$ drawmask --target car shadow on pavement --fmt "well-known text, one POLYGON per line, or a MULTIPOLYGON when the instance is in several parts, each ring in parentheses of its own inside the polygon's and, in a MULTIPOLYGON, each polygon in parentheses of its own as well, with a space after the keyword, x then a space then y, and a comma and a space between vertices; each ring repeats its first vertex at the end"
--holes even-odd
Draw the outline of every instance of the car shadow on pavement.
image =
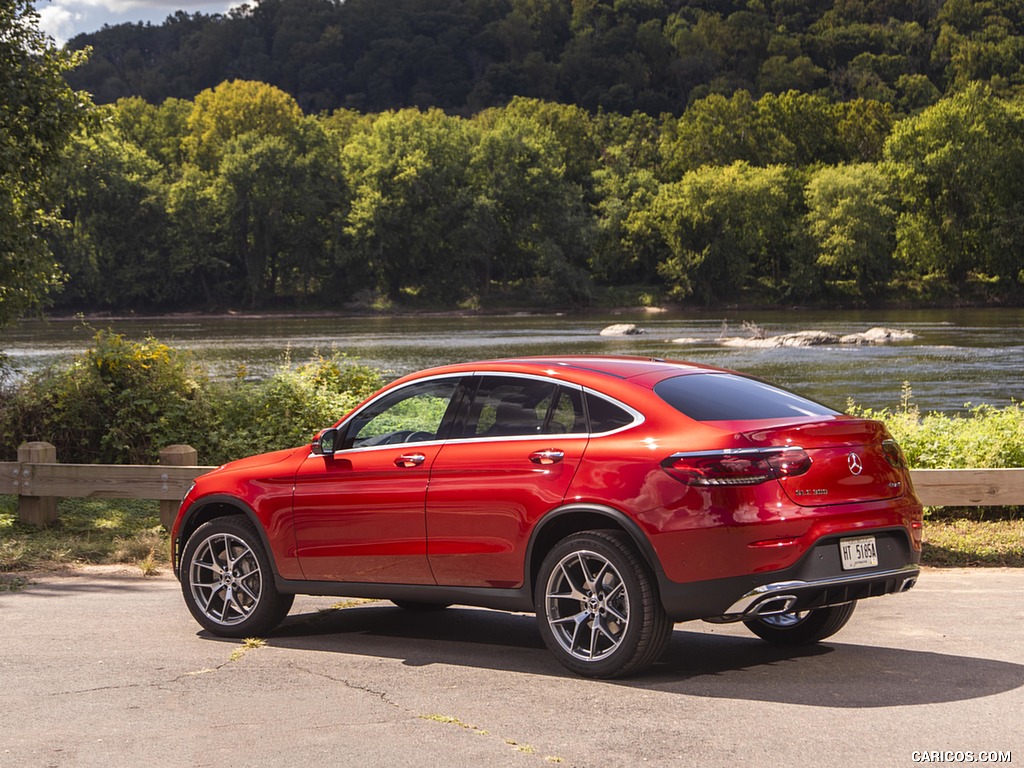
MULTIPOLYGON (((846 708, 864 708, 926 704, 974 699, 1024 687, 1024 664, 915 650, 848 644, 835 640, 797 648, 774 646, 755 638, 723 634, 716 630, 702 631, 704 624, 677 624, 671 642, 659 662, 639 676, 604 683, 684 695, 846 708)), ((292 616, 265 639, 270 647, 398 659, 410 667, 443 664, 573 678, 544 647, 533 616, 467 608, 455 608, 434 612, 407 611, 383 602, 292 616)), ((218 640, 204 631, 200 636, 218 640)))

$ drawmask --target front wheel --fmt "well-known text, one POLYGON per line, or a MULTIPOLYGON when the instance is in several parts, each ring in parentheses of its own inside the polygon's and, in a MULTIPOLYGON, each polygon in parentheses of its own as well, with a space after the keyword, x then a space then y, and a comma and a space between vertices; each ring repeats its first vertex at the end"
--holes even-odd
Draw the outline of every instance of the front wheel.
POLYGON ((577 674, 597 678, 613 678, 637 672, 653 663, 662 653, 671 635, 673 626, 662 606, 649 570, 625 535, 616 531, 592 531, 571 535, 558 544, 547 554, 540 570, 535 591, 535 608, 540 631, 546 645, 563 665, 577 674))
POLYGON ((765 640, 779 645, 799 645, 815 643, 834 635, 848 622, 856 606, 856 600, 845 604, 804 611, 781 614, 744 621, 745 626, 756 635, 765 640))
POLYGON ((186 604, 195 619, 206 629, 219 636, 241 638, 261 635, 277 626, 290 610, 295 595, 279 593, 276 588, 270 563, 255 527, 249 520, 239 516, 218 518, 203 524, 190 537, 183 550, 181 573, 181 585, 186 604))

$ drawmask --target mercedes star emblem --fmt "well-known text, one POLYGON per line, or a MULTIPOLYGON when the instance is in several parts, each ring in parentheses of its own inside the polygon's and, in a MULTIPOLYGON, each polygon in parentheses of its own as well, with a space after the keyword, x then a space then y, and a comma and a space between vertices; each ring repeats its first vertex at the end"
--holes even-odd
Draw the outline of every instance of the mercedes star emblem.
POLYGON ((854 475, 860 475, 863 469, 863 464, 861 458, 855 453, 850 453, 848 456, 848 465, 850 472, 854 475))

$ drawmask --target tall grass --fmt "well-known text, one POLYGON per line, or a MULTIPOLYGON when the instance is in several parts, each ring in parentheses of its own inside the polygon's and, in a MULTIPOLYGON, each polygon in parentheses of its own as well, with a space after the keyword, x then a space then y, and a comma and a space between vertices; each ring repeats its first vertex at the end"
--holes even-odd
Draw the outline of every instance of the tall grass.
POLYGON ((896 409, 873 409, 861 407, 850 401, 847 409, 849 413, 883 421, 893 436, 901 445, 911 467, 922 469, 957 468, 997 468, 1024 467, 1024 409, 1019 402, 1002 409, 988 405, 965 406, 965 412, 950 414, 935 412, 922 413, 914 402, 910 384, 904 382, 900 404, 896 409))
POLYGON ((0 573, 53 569, 86 563, 108 564, 113 563, 141 564, 150 561, 149 572, 166 564, 169 558, 168 538, 159 521, 159 502, 134 500, 62 499, 58 500, 58 523, 44 529, 21 524, 17 517, 16 496, 0 496, 0 573))

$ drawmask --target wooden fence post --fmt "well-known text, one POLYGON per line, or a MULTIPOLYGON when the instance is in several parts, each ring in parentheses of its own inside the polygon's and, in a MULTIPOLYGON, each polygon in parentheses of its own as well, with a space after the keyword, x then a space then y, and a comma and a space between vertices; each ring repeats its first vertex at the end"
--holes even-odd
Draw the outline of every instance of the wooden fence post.
MULTIPOLYGON (((54 523, 58 520, 56 503, 58 499, 49 496, 45 497, 31 495, 33 474, 23 467, 20 479, 20 493, 18 499, 19 522, 43 528, 54 523)), ((18 460, 19 464, 38 463, 57 463, 56 446, 46 442, 29 442, 18 447, 18 460)))
MULTIPOLYGON (((196 449, 186 445, 172 445, 159 450, 159 461, 161 465, 172 466, 193 466, 197 464, 198 455, 196 449)), ((179 507, 179 501, 160 500, 160 522, 170 532, 179 507)))

